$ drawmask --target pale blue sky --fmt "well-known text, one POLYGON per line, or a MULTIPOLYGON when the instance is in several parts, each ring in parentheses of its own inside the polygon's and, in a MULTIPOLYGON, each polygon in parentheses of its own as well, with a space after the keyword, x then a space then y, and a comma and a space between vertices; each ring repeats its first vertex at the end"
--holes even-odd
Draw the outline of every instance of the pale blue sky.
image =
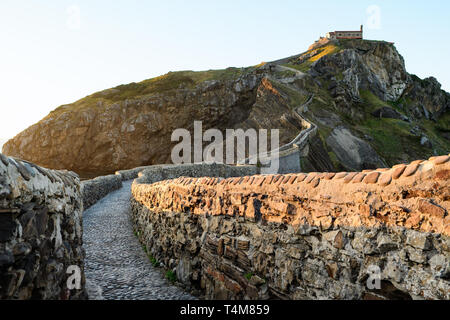
POLYGON ((0 121, 0 143, 41 119, 57 106, 75 101, 91 93, 120 84, 139 81, 175 70, 202 70, 253 65, 303 52, 315 40, 330 30, 356 29, 365 24, 365 38, 392 41, 406 60, 407 70, 421 77, 434 76, 442 83, 444 89, 450 91, 450 69, 449 65, 450 43, 447 38, 450 30, 450 3, 446 1, 360 1, 293 1, 234 0, 220 1, 207 0, 173 1, 140 1, 136 0, 90 1, 30 1, 0 0, 0 105, 2 110, 0 121), (374 24, 374 14, 366 11, 373 4, 379 8, 381 25, 374 24), (76 19, 78 9, 80 20, 76 19))

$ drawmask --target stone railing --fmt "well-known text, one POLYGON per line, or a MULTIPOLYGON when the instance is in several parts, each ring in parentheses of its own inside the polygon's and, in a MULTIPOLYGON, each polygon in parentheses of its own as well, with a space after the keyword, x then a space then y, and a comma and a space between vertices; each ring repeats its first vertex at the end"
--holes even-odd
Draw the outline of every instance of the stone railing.
POLYGON ((254 175, 259 173, 257 166, 247 165, 242 165, 236 166, 217 163, 195 163, 193 164, 167 165, 156 165, 148 167, 140 172, 139 173, 139 178, 133 182, 139 184, 143 183, 147 184, 165 180, 177 178, 182 176, 191 177, 202 177, 206 176, 211 177, 239 177, 247 175, 254 175))
POLYGON ((122 178, 120 174, 116 174, 114 175, 102 176, 89 180, 83 181, 81 184, 81 192, 83 201, 83 205, 84 209, 87 209, 96 203, 111 192, 120 189, 122 186, 122 178))
POLYGON ((116 171, 115 174, 121 177, 122 181, 133 180, 137 178, 138 178, 139 173, 143 171, 152 167, 154 166, 144 166, 135 168, 132 169, 116 171))
POLYGON ((82 248, 82 204, 80 190, 80 181, 77 175, 71 172, 45 169, 28 162, 6 157, 0 153, 0 299, 79 299, 85 297, 84 288, 84 252, 82 248), (73 267, 68 270, 70 266, 79 267, 80 288, 69 290, 67 286, 67 280, 74 272, 73 267))
POLYGON ((266 153, 253 155, 245 159, 238 161, 239 164, 250 164, 260 162, 262 166, 270 168, 274 159, 278 162, 277 168, 276 169, 278 173, 285 173, 298 172, 302 171, 300 160, 302 151, 311 140, 313 138, 317 135, 318 130, 315 124, 307 120, 301 115, 313 101, 314 95, 311 95, 305 103, 295 109, 293 114, 301 124, 303 129, 299 133, 292 141, 266 153))
POLYGON ((170 269, 174 269, 179 280, 196 293, 204 294, 206 298, 294 299, 317 298, 340 299, 397 299, 401 298, 450 299, 450 269, 449 265, 450 245, 450 187, 450 156, 442 156, 391 168, 356 172, 248 176, 226 179, 218 178, 181 178, 148 184, 155 181, 136 180, 132 187, 132 216, 137 233, 152 255, 170 269), (380 286, 375 285, 380 277, 380 286), (369 285, 373 279, 375 287, 369 285))

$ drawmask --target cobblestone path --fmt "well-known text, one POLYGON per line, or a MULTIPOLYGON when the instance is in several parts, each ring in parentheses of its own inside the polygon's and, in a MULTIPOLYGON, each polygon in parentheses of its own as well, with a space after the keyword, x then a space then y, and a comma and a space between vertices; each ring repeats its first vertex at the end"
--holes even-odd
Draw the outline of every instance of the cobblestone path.
POLYGON ((122 189, 113 192, 85 211, 83 215, 84 233, 83 238, 86 255, 85 262, 86 286, 90 299, 139 300, 166 300, 193 299, 195 298, 176 286, 172 285, 165 279, 162 271, 152 266, 149 261, 139 242, 133 233, 132 225, 129 217, 131 189, 131 181, 124 183, 122 189))

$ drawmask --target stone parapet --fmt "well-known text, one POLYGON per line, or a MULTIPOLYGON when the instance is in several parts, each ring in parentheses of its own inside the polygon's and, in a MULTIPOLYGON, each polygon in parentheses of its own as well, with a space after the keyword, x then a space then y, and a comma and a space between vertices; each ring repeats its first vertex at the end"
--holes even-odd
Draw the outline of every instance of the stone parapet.
POLYGON ((386 168, 357 172, 246 176, 226 179, 218 177, 195 178, 185 177, 148 184, 136 180, 132 187, 132 209, 133 221, 142 241, 156 258, 160 259, 167 267, 176 269, 178 277, 189 287, 210 298, 283 298, 292 299, 315 298, 347 299, 376 298, 415 298, 450 299, 449 267, 450 243, 450 190, 449 186, 450 156, 442 156, 386 168), (368 289, 365 283, 372 267, 378 268, 382 279, 380 289, 368 289))
POLYGON ((82 206, 79 177, 74 172, 50 170, 43 168, 29 162, 7 157, 0 153, 0 299, 79 299, 85 297, 84 288, 84 251, 82 247, 82 206), (67 288, 67 280, 73 271, 66 273, 70 266, 79 267, 80 288, 67 288))
POLYGON ((96 203, 111 192, 120 189, 122 186, 122 179, 121 175, 114 175, 102 176, 89 180, 83 181, 81 184, 81 191, 84 209, 87 209, 96 203))

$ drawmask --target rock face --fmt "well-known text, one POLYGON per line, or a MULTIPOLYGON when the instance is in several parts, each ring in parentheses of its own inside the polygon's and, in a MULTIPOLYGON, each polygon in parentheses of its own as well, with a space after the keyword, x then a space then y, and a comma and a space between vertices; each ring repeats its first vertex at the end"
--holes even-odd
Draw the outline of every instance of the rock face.
POLYGON ((0 299, 76 299, 85 298, 84 287, 84 251, 82 247, 82 212, 83 208, 80 191, 80 179, 72 172, 54 171, 42 168, 30 163, 6 157, 0 153, 0 299), (72 281, 68 278, 74 274, 77 267, 80 288, 75 287, 77 281, 72 281), (68 280, 74 287, 67 287, 68 280))
MULTIPOLYGON (((393 45, 386 42, 355 40, 317 42, 307 53, 255 67, 201 72, 179 72, 98 92, 69 105, 59 107, 38 123, 19 134, 4 145, 3 152, 50 168, 73 170, 85 178, 146 165, 169 163, 171 151, 176 142, 171 142, 171 133, 178 128, 186 128, 192 133, 194 120, 203 121, 203 131, 215 127, 224 133, 226 129, 280 129, 281 144, 290 142, 304 128, 294 112, 310 97, 314 97, 309 105, 302 112, 303 116, 318 125, 320 142, 310 150, 320 149, 313 155, 301 155, 305 158, 316 158, 320 164, 308 163, 308 170, 322 171, 325 167, 335 171, 347 168, 370 169, 368 162, 349 162, 347 157, 338 156, 334 150, 349 150, 349 145, 335 146, 336 138, 327 139, 338 125, 347 128, 348 132, 371 147, 379 155, 370 164, 385 162, 389 165, 449 152, 450 146, 448 138, 449 126, 450 95, 440 89, 440 85, 434 77, 423 80, 406 72, 404 61, 393 45), (390 107, 395 117, 373 119, 372 112, 390 107), (420 144, 420 136, 429 136, 430 144, 420 144), (390 130, 373 132, 386 125, 390 130), (407 124, 395 121, 409 120, 407 124)), ((355 149, 365 153, 368 147, 355 149)), ((356 158, 364 158, 365 154, 358 154, 356 158)))
POLYGON ((269 109, 275 102, 270 100, 279 98, 261 83, 261 76, 249 74, 235 80, 202 82, 193 88, 181 88, 140 98, 126 100, 104 106, 100 101, 95 107, 79 110, 68 107, 50 114, 47 118, 23 132, 4 146, 5 153, 12 154, 25 159, 54 168, 66 168, 78 172, 83 176, 87 177, 145 165, 170 162, 171 149, 176 143, 171 142, 171 133, 179 127, 193 131, 193 120, 203 121, 203 130, 213 127, 220 129, 239 127, 246 127, 239 124, 246 120, 253 127, 258 128, 259 119, 264 120, 264 127, 285 127, 284 139, 292 138, 300 128, 287 122, 282 124, 280 118, 285 113, 290 112, 286 105, 279 105, 265 113, 263 109, 269 109))
POLYGON ((405 96, 414 101, 413 108, 416 113, 419 117, 423 116, 428 119, 432 119, 437 120, 441 114, 450 109, 450 95, 447 93, 441 90, 441 84, 433 76, 422 80, 415 76, 412 75, 410 85, 407 89, 405 96))
POLYGON ((404 116, 397 111, 392 108, 388 107, 383 107, 379 109, 378 109, 371 113, 374 117, 383 118, 387 118, 404 120, 406 121, 409 119, 408 118, 404 116))
POLYGON ((363 168, 383 167, 386 166, 385 162, 381 159, 372 147, 366 142, 356 137, 345 127, 338 127, 332 131, 331 135, 327 139, 327 143, 334 152, 339 160, 349 169, 347 170, 357 171, 363 168))
POLYGON ((311 71, 321 75, 332 76, 342 72, 342 80, 339 82, 345 90, 348 98, 355 99, 359 99, 359 89, 369 90, 384 101, 394 101, 400 98, 408 83, 408 75, 405 68, 404 61, 400 54, 391 46, 385 43, 381 43, 375 44, 362 41, 346 42, 347 45, 345 49, 333 55, 327 55, 313 64, 311 71))
POLYGON ((449 205, 448 201, 449 189, 450 156, 446 155, 391 168, 354 172, 248 176, 224 179, 216 177, 195 178, 185 177, 153 183, 152 175, 143 175, 132 184, 132 218, 141 241, 156 259, 172 270, 176 270, 177 278, 195 292, 200 292, 210 299, 450 299, 449 264, 450 242, 449 205))

